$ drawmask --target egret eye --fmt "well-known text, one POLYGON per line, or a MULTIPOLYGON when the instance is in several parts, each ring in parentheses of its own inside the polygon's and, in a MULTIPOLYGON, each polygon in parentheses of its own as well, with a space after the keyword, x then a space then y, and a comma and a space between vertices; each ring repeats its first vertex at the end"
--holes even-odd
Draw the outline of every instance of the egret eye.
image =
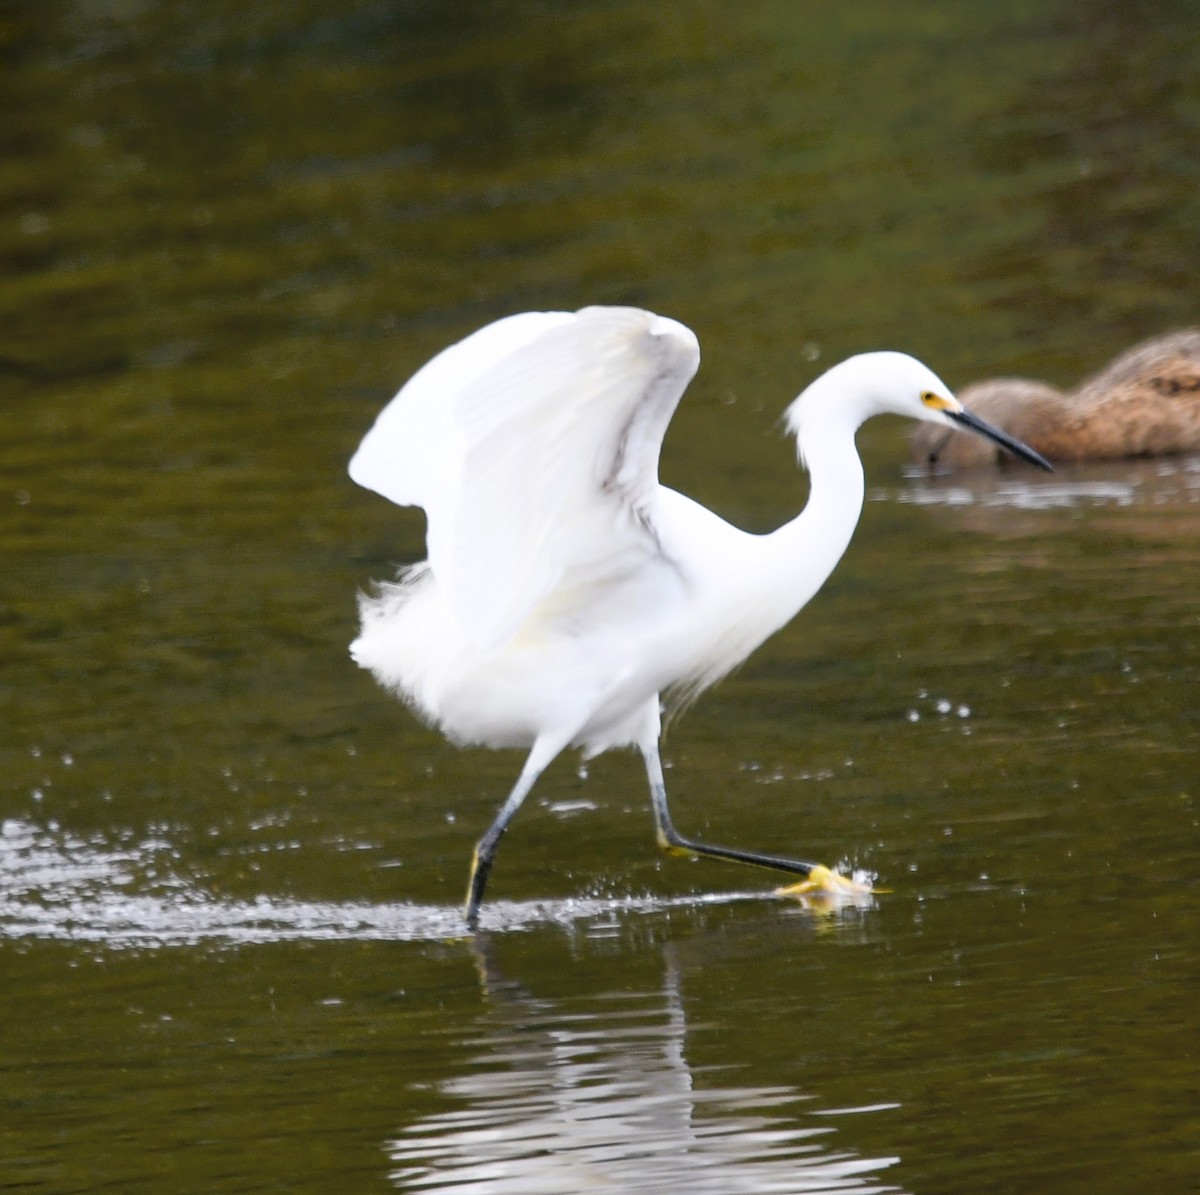
POLYGON ((945 411, 949 409, 951 404, 945 397, 935 392, 926 390, 922 392, 920 396, 920 400, 924 406, 932 410, 941 411, 945 411))

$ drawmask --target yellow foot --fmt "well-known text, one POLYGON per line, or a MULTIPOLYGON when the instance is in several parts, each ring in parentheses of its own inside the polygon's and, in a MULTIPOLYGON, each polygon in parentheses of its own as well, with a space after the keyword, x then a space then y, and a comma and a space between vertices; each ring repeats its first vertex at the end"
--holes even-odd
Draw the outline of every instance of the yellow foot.
POLYGON ((801 897, 813 895, 840 896, 849 895, 869 895, 877 891, 868 881, 864 882, 845 876, 822 865, 817 865, 810 872, 807 878, 795 884, 784 886, 775 890, 775 895, 801 897))

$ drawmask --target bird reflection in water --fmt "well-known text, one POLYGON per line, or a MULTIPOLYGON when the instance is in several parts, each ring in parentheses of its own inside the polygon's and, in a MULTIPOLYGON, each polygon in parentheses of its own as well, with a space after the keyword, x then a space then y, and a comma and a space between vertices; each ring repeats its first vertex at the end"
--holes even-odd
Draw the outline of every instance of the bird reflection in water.
POLYGON ((703 1193, 898 1192, 877 1177, 898 1158, 866 1158, 831 1143, 832 1125, 817 1122, 811 1097, 789 1086, 725 1086, 690 1066, 685 1051, 687 1024, 680 993, 679 971, 668 948, 663 990, 638 996, 619 991, 590 1016, 534 996, 501 976, 482 934, 476 949, 482 983, 494 1010, 492 1027, 473 1071, 443 1083, 439 1091, 455 1106, 416 1120, 385 1146, 394 1164, 391 1180, 401 1190, 467 1189, 492 1195, 532 1195, 536 1193, 684 1191, 703 1193))

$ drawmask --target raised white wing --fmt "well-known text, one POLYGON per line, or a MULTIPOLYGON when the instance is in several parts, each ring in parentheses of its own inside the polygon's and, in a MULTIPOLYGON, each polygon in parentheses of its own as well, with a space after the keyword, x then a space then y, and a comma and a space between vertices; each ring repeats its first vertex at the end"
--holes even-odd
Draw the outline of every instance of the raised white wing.
POLYGON ((548 329, 574 318, 566 312, 529 312, 508 317, 488 325, 441 352, 415 373, 381 412, 349 462, 349 474, 356 483, 400 505, 422 506, 431 515, 438 509, 440 495, 457 488, 458 470, 466 447, 454 423, 454 400, 491 367, 548 329))
POLYGON ((659 450, 668 422, 700 359, 695 335, 676 322, 633 308, 588 308, 574 314, 536 313, 493 324, 434 360, 401 391, 356 454, 351 476, 396 501, 424 505, 428 518, 429 562, 468 638, 481 647, 496 644, 518 631, 531 613, 563 584, 603 586, 604 580, 627 573, 659 549, 653 531, 659 450), (380 453, 368 443, 383 429, 379 443, 412 433, 429 439, 380 453), (402 469, 372 464, 387 459, 401 462, 402 469), (401 401, 409 409, 384 420, 401 401), (464 349, 461 359, 435 366, 464 349))

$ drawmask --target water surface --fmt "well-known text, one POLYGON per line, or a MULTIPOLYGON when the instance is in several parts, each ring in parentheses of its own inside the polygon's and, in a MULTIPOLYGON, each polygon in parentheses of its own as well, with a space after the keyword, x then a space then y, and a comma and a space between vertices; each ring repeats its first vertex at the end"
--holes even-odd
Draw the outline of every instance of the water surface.
POLYGON ((706 361, 666 440, 663 478, 752 529, 787 519, 805 496, 777 415, 819 368, 858 348, 916 351, 954 385, 1001 372, 1070 384, 1140 337, 1197 322, 1197 25, 1189 5, 931 4, 819 13, 780 3, 582 4, 233 4, 60 0, 0 22, 0 703, 0 1187, 33 1191, 271 1190, 1125 1192, 1134 1184, 1188 1191, 1200 1172, 1196 1103, 1198 620, 1200 470, 1188 459, 932 479, 906 472, 902 427, 881 419, 860 434, 870 489, 859 533, 840 569, 803 615, 671 729, 665 747, 674 814, 685 833, 869 869, 889 892, 835 910, 775 899, 762 876, 656 856, 640 764, 627 754, 555 764, 503 843, 479 938, 464 937, 458 915, 470 849, 521 765, 514 753, 457 752, 411 719, 347 661, 356 590, 421 552, 422 520, 350 485, 344 463, 383 401, 432 352, 490 318, 525 308, 635 301, 685 320, 699 332, 706 361))

